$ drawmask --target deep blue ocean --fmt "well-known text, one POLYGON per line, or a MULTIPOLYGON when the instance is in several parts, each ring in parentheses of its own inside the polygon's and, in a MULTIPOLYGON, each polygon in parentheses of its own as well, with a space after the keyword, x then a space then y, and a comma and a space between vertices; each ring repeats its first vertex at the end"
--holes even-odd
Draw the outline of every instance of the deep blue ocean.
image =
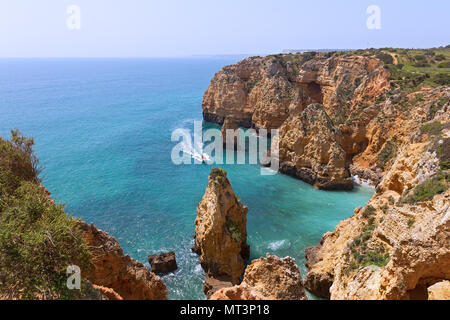
MULTIPOLYGON (((67 211, 108 232, 118 240, 127 254, 149 266, 146 258, 148 254, 171 250, 175 251, 179 268, 175 273, 162 277, 168 288, 170 299, 205 299, 201 288, 204 277, 197 255, 191 253, 197 205, 204 193, 211 167, 205 164, 175 166, 171 160, 171 150, 177 144, 171 141, 171 132, 177 128, 193 129, 193 121, 202 119, 201 100, 212 76, 224 66, 239 61, 238 57, 214 58, 203 57, 179 59, 0 59, 0 136, 9 137, 10 128, 19 128, 24 134, 35 137, 37 153, 44 168, 43 183, 55 199, 66 204, 67 211)), ((289 255, 295 258, 304 278, 304 248, 318 243, 323 233, 333 230, 341 219, 351 216, 355 207, 365 204, 373 194, 373 189, 359 186, 352 192, 318 191, 303 182, 284 175, 262 176, 258 165, 223 165, 236 193, 249 208, 247 228, 252 260, 269 252, 282 257, 289 255)))

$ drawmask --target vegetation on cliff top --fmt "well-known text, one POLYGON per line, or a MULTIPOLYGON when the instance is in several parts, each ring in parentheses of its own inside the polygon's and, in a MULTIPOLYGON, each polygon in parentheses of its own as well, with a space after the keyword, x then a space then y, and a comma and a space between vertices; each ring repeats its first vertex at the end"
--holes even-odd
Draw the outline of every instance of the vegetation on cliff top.
POLYGON ((444 193, 450 186, 450 138, 446 137, 443 137, 443 128, 450 128, 450 123, 442 123, 438 121, 425 123, 420 129, 420 133, 425 134, 431 137, 431 142, 427 151, 431 153, 435 153, 439 161, 439 168, 437 173, 405 193, 400 199, 399 204, 407 203, 412 204, 418 202, 422 202, 432 200, 435 195, 444 193))
POLYGON ((450 70, 449 66, 450 58, 450 50, 446 48, 418 49, 400 49, 386 48, 381 50, 377 57, 385 64, 391 75, 391 81, 403 88, 414 90, 423 85, 431 86, 450 85, 450 70), (387 55, 391 55, 392 59, 383 59, 387 55))
POLYGON ((33 150, 34 140, 21 135, 18 130, 13 130, 11 140, 0 139, 0 297, 4 298, 33 299, 73 299, 96 295, 93 289, 87 281, 82 280, 82 290, 68 290, 66 283, 67 279, 66 270, 68 266, 75 264, 85 271, 89 266, 91 257, 85 241, 80 231, 76 227, 76 221, 66 214, 62 205, 54 203, 47 192, 40 184, 39 174, 41 170, 38 159, 33 150))
MULTIPOLYGON (((372 205, 367 205, 362 212, 362 216, 366 221, 365 226, 359 235, 353 239, 349 246, 350 251, 349 262, 345 272, 348 273, 370 265, 381 267, 386 266, 390 259, 389 253, 382 244, 375 246, 369 242, 377 225, 375 221, 375 216, 376 210, 372 205)), ((384 206, 380 209, 383 211, 387 210, 384 206)))

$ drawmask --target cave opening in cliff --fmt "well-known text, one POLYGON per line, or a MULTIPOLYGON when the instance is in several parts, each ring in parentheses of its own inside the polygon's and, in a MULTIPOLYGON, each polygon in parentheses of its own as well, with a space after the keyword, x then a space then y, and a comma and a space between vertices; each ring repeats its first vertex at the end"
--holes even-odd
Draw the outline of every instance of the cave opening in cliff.
POLYGON ((314 82, 310 82, 307 84, 306 91, 309 97, 315 101, 313 102, 321 103, 322 105, 323 101, 323 97, 322 90, 320 84, 317 83, 313 81, 314 82))

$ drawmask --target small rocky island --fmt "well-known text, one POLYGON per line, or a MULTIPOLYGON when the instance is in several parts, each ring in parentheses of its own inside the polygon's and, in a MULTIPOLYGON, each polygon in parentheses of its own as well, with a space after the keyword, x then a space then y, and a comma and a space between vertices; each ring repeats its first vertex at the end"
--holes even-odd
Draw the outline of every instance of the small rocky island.
POLYGON ((247 243, 246 218, 248 210, 241 202, 234 192, 225 170, 214 167, 210 173, 206 190, 202 200, 198 205, 197 212, 195 235, 195 244, 192 250, 200 255, 200 262, 207 275, 203 288, 207 298, 214 300, 262 300, 266 299, 277 300, 302 300, 306 298, 300 273, 294 259, 287 257, 283 259, 269 255, 265 258, 254 260, 246 269, 245 264, 249 258, 250 248, 247 243), (241 279, 245 269, 245 274, 243 280, 241 279))

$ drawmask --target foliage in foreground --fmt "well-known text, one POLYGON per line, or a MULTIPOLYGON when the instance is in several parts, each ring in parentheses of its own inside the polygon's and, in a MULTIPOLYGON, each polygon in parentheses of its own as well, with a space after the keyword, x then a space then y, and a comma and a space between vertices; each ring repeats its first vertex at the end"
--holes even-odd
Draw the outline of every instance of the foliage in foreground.
POLYGON ((0 138, 0 298, 41 299, 74 299, 93 294, 92 289, 88 282, 82 282, 82 290, 69 290, 66 285, 67 278, 66 269, 69 265, 76 264, 83 270, 88 269, 90 262, 90 254, 85 241, 81 233, 76 227, 76 221, 66 214, 62 205, 55 204, 46 191, 40 184, 38 159, 32 149, 34 141, 21 135, 19 131, 14 130, 10 141, 0 138))

